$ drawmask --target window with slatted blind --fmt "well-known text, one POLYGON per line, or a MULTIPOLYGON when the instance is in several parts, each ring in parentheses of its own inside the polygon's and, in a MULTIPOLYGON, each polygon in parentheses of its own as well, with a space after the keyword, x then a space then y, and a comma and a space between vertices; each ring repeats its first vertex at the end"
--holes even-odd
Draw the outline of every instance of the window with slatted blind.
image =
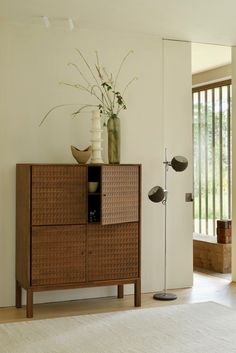
POLYGON ((199 234, 216 236, 216 219, 231 219, 231 185, 232 181, 231 174, 232 129, 231 112, 231 103, 232 89, 231 80, 229 80, 194 88, 193 89, 193 143, 194 165, 194 231, 199 234))

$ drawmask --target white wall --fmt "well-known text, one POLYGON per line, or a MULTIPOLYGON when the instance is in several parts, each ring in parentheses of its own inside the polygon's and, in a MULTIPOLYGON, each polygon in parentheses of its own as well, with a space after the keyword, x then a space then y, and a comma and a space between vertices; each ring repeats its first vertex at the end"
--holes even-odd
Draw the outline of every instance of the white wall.
POLYGON ((168 188, 169 192, 168 209, 168 245, 167 278, 167 283, 170 288, 192 286, 193 274, 192 248, 193 216, 192 202, 185 203, 185 193, 191 193, 193 188, 192 181, 192 103, 191 84, 192 80, 191 73, 191 43, 170 41, 164 41, 164 42, 164 146, 167 148, 169 161, 176 155, 181 155, 186 157, 189 163, 187 169, 183 172, 176 172, 171 168, 169 168, 168 175, 168 188))
MULTIPOLYGON (((78 61, 78 56, 74 50, 75 46, 81 49, 90 62, 94 62, 94 50, 98 50, 105 64, 113 73, 128 50, 133 49, 135 53, 129 60, 122 73, 120 83, 124 84, 130 77, 139 76, 139 80, 131 87, 127 97, 128 111, 121 115, 122 127, 122 163, 143 163, 142 238, 142 291, 162 290, 163 276, 163 207, 148 202, 147 193, 152 186, 163 183, 163 171, 162 166, 164 142, 163 137, 163 118, 161 110, 162 92, 162 40, 157 37, 87 30, 76 30, 71 32, 66 28, 52 27, 47 30, 41 26, 12 23, 1 23, 0 28, 1 53, 0 58, 0 117, 1 121, 0 140, 1 161, 0 166, 0 181, 0 306, 14 305, 15 247, 15 163, 25 162, 74 163, 69 146, 73 144, 83 148, 89 144, 90 114, 83 114, 80 119, 72 120, 70 114, 74 109, 64 108, 52 114, 41 128, 37 127, 44 113, 52 106, 63 103, 85 103, 92 100, 76 90, 58 85, 58 81, 73 81, 78 77, 77 73, 66 66, 69 61, 78 61)), ((190 243, 185 244, 186 238, 181 237, 177 246, 178 233, 175 239, 169 241, 170 250, 173 242, 175 252, 181 252, 172 262, 173 268, 181 269, 180 273, 173 273, 170 268, 170 285, 177 287, 190 285, 189 270, 192 265, 192 248, 190 243), (183 257, 179 267, 179 256, 183 257)), ((51 292, 35 294, 35 301, 41 302, 111 295, 115 293, 114 287, 51 292)), ((186 86, 188 79, 183 78, 184 90, 181 104, 186 104, 187 108, 178 117, 180 124, 191 117, 186 86)), ((187 77, 191 74, 190 65, 190 52, 185 49, 187 68, 181 67, 181 74, 187 77)), ((177 45, 172 54, 178 63, 182 60, 183 53, 177 45)), ((188 155, 192 152, 186 150, 187 144, 179 152, 188 155)), ((183 136, 191 131, 184 129, 183 136)), ((179 183, 184 182, 181 175, 179 183)), ((128 286, 127 293, 133 289, 128 286)), ((188 89, 191 93, 191 81, 188 89)), ((104 154, 106 160, 106 147, 104 154)), ((177 83, 181 86, 181 81, 177 83)))

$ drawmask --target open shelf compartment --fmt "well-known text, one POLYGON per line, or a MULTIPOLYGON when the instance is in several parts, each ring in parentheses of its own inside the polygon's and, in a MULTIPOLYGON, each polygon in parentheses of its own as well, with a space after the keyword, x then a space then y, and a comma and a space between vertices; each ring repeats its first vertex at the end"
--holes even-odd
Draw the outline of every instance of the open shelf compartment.
POLYGON ((89 166, 88 169, 88 223, 100 223, 101 219, 101 167, 99 166, 89 166))

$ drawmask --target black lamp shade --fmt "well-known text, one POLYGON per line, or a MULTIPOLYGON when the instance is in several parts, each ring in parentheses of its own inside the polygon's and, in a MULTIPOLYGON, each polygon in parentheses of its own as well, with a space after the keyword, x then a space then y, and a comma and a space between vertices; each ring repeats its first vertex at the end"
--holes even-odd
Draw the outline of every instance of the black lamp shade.
POLYGON ((165 193, 163 188, 159 186, 156 186, 154 187, 149 191, 148 196, 151 201, 157 203, 163 201, 164 197, 165 197, 165 193))
POLYGON ((177 172, 181 172, 185 170, 186 169, 188 165, 188 161, 185 157, 181 156, 175 156, 171 161, 171 165, 173 169, 177 172))

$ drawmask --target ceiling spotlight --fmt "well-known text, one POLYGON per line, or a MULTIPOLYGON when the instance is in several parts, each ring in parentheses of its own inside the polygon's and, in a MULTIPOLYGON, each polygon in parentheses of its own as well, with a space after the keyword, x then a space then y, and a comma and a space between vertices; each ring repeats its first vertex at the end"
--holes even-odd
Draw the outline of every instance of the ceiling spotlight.
POLYGON ((45 26, 47 28, 49 28, 50 24, 49 18, 47 16, 43 16, 42 18, 45 26))
POLYGON ((74 23, 72 19, 73 18, 68 18, 69 29, 72 31, 74 28, 74 23))

